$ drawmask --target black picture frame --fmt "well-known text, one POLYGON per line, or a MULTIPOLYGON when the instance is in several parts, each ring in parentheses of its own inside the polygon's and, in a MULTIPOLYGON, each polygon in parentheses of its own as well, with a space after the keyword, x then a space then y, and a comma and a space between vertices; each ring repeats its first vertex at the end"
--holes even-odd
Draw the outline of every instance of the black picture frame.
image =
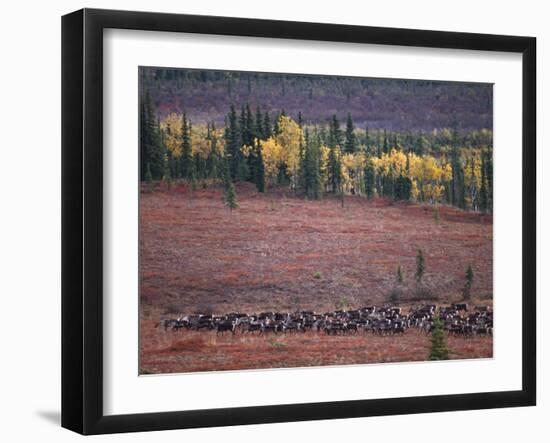
POLYGON ((536 62, 536 38, 525 37, 371 27, 157 13, 83 9, 64 16, 62 20, 62 426, 82 434, 96 434, 295 421, 526 406, 536 405, 536 62), (119 415, 103 415, 103 300, 102 296, 103 242, 103 30, 108 28, 324 41, 507 52, 522 54, 523 78, 522 116, 523 200, 522 264, 522 390, 513 391, 331 402, 119 415))

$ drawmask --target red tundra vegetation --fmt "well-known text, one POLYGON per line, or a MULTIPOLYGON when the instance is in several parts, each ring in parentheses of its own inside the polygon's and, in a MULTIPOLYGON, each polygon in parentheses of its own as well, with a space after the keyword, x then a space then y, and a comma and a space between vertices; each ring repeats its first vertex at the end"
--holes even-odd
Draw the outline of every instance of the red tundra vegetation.
MULTIPOLYGON (((214 331, 165 331, 154 326, 162 319, 188 314, 222 314, 232 312, 258 313, 264 311, 294 312, 301 309, 323 312, 337 308, 350 309, 368 305, 398 304, 405 311, 428 302, 440 305, 461 301, 467 267, 471 264, 474 274, 470 304, 492 306, 492 216, 445 206, 438 207, 346 195, 343 208, 339 199, 329 197, 311 202, 288 191, 272 190, 265 194, 258 194, 249 183, 236 186, 239 208, 230 213, 222 202, 222 189, 214 187, 193 190, 183 184, 168 188, 158 185, 153 193, 142 190, 140 202, 140 370, 141 374, 396 362, 427 360, 430 350, 430 336, 412 327, 402 336, 379 336, 365 333, 331 336, 315 332, 279 334, 218 334, 214 331), (420 286, 415 280, 416 256, 419 248, 423 251, 426 269, 420 286), (397 266, 402 268, 403 284, 396 281, 397 266)), ((492 357, 492 336, 458 337, 449 336, 447 340, 451 359, 492 357)))

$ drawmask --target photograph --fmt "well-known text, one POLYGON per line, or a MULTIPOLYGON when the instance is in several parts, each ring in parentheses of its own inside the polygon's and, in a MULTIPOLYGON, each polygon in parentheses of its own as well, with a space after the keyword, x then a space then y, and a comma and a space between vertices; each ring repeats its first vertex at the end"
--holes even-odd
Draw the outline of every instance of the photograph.
POLYGON ((493 357, 493 84, 482 83, 190 69, 139 66, 139 375, 256 369, 306 367, 489 358, 493 357))

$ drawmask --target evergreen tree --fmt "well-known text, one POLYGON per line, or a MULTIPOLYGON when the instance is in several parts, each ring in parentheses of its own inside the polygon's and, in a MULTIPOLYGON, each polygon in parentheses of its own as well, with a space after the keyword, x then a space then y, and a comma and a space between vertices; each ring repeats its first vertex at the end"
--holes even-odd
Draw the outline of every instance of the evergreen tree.
POLYGON ((256 110, 255 120, 254 133, 254 137, 261 140, 266 140, 266 138, 264 133, 263 122, 263 117, 259 107, 257 107, 256 110))
POLYGON ((446 338, 442 321, 439 314, 437 314, 434 319, 431 343, 431 349, 429 357, 429 360, 433 361, 438 360, 447 360, 449 357, 449 350, 446 343, 446 338))
POLYGON ((480 210, 484 212, 492 212, 492 184, 493 178, 492 153, 487 149, 483 149, 481 155, 481 161, 480 206, 480 210))
POLYGON ((256 153, 255 158, 256 162, 255 175, 255 182, 257 190, 262 193, 265 191, 265 168, 263 160, 262 147, 258 138, 256 141, 256 153))
POLYGON ((304 161, 305 189, 307 197, 311 199, 316 199, 320 198, 321 192, 320 160, 320 140, 319 135, 316 130, 312 138, 310 137, 308 129, 306 127, 305 136, 305 146, 304 161))
POLYGON ((337 147, 341 148, 342 144, 342 132, 340 128, 340 124, 335 114, 333 116, 329 126, 329 138, 327 143, 329 147, 337 147))
POLYGON ((395 200, 403 200, 407 201, 410 200, 412 186, 412 182, 410 178, 403 174, 400 174, 395 181, 395 187, 394 196, 395 200))
POLYGON ((241 147, 240 140, 240 136, 235 108, 232 104, 228 116, 228 122, 225 130, 226 152, 227 157, 226 161, 230 180, 236 180, 237 178, 242 155, 240 148, 241 147))
POLYGON ((333 146, 329 148, 328 161, 328 172, 329 184, 331 192, 336 193, 340 191, 341 183, 342 179, 340 157, 340 152, 338 146, 333 146))
POLYGON ((328 143, 329 150, 328 161, 328 167, 329 189, 335 194, 341 191, 342 177, 340 153, 341 140, 342 136, 340 128, 340 124, 335 114, 333 116, 329 126, 328 143))
POLYGON ((148 192, 152 192, 154 188, 153 181, 153 179, 149 163, 147 163, 146 168, 145 176, 145 180, 147 184, 147 188, 148 192))
POLYGON ((193 161, 191 141, 191 127, 190 123, 187 119, 186 113, 184 111, 182 118, 182 149, 180 159, 180 170, 183 178, 187 180, 191 180, 192 178, 194 166, 193 161))
POLYGON ((383 146, 382 150, 385 154, 389 153, 389 145, 387 133, 386 129, 384 129, 383 134, 383 146))
POLYGON ((220 157, 218 151, 217 144, 218 142, 214 122, 212 125, 208 127, 208 131, 207 139, 210 145, 210 151, 206 160, 206 176, 212 179, 216 179, 219 178, 220 170, 220 157))
POLYGON ((476 207, 476 201, 477 181, 475 175, 475 162, 472 156, 466 159, 465 168, 464 166, 465 173, 467 173, 469 177, 469 187, 467 191, 469 199, 470 209, 475 211, 476 207))
POLYGON ((451 164, 452 174, 451 186, 452 204, 464 210, 466 206, 465 197, 465 188, 464 171, 460 159, 458 132, 456 119, 455 115, 452 133, 452 139, 451 164))
POLYGON ((298 177, 298 188, 302 189, 307 195, 308 177, 308 172, 307 165, 309 154, 309 131, 307 127, 303 132, 304 138, 299 140, 299 154, 298 177))
POLYGON ((485 152, 486 160, 486 176, 487 182, 488 204, 488 211, 491 212, 493 211, 493 163, 492 148, 487 148, 485 152))
POLYGON ((481 159, 480 190, 480 210, 483 212, 487 212, 488 208, 488 192, 487 188, 486 169, 486 162, 485 164, 486 158, 482 152, 481 159))
POLYGON ((150 98, 148 90, 145 95, 141 98, 139 108, 139 138, 140 160, 140 181, 148 181, 146 177, 148 174, 152 181, 152 175, 150 169, 149 146, 148 147, 149 142, 148 121, 148 102, 150 98))
POLYGON ((231 214, 234 209, 235 209, 239 207, 237 200, 237 197, 235 189, 233 182, 229 181, 224 193, 224 201, 225 205, 229 208, 231 214))
POLYGON ((263 124, 263 139, 266 140, 272 136, 272 130, 270 117, 268 112, 267 111, 264 113, 263 124))
POLYGON ((395 150, 400 150, 399 136, 398 133, 394 133, 393 142, 393 146, 395 150))
POLYGON ((140 171, 141 179, 144 180, 148 165, 153 179, 157 180, 162 178, 164 167, 164 147, 162 141, 161 129, 156 116, 156 111, 148 90, 141 99, 140 108, 140 135, 139 139, 140 143, 140 171))
POLYGON ((473 282, 474 276, 473 270, 471 264, 469 264, 465 274, 465 284, 463 290, 463 298, 468 301, 471 297, 471 290, 473 282))
POLYGON ((398 265, 396 275, 396 279, 399 284, 402 284, 404 281, 403 271, 402 270, 401 265, 398 265))
POLYGON ((415 278, 417 282, 417 283, 421 283, 425 270, 425 262, 422 250, 420 249, 419 248, 417 253, 416 260, 416 269, 415 278))
POLYGON ((246 141, 242 143, 253 148, 254 144, 255 128, 253 115, 250 108, 249 103, 247 103, 246 106, 246 141))
POLYGON ((345 135, 344 152, 349 153, 355 153, 357 149, 356 136, 355 138, 354 130, 355 130, 351 114, 348 113, 345 135))

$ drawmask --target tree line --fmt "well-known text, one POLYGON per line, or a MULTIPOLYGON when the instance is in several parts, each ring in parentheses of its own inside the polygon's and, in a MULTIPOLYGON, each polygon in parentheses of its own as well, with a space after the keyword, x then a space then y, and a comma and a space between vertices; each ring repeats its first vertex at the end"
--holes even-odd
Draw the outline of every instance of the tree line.
POLYGON ((226 191, 230 183, 247 181, 255 184, 259 193, 275 186, 287 187, 297 194, 315 200, 328 193, 343 197, 347 194, 363 196, 367 198, 380 197, 438 204, 449 204, 460 208, 491 212, 493 183, 492 134, 489 130, 460 132, 456 123, 452 128, 427 132, 401 132, 355 127, 351 113, 343 124, 334 114, 326 122, 314 124, 305 120, 300 112, 294 119, 282 111, 272 113, 244 104, 239 110, 231 104, 221 128, 212 123, 193 125, 185 112, 181 114, 171 113, 160 121, 149 93, 145 92, 140 101, 140 176, 142 181, 162 180, 169 184, 183 179, 195 186, 199 183, 224 183, 226 191))

